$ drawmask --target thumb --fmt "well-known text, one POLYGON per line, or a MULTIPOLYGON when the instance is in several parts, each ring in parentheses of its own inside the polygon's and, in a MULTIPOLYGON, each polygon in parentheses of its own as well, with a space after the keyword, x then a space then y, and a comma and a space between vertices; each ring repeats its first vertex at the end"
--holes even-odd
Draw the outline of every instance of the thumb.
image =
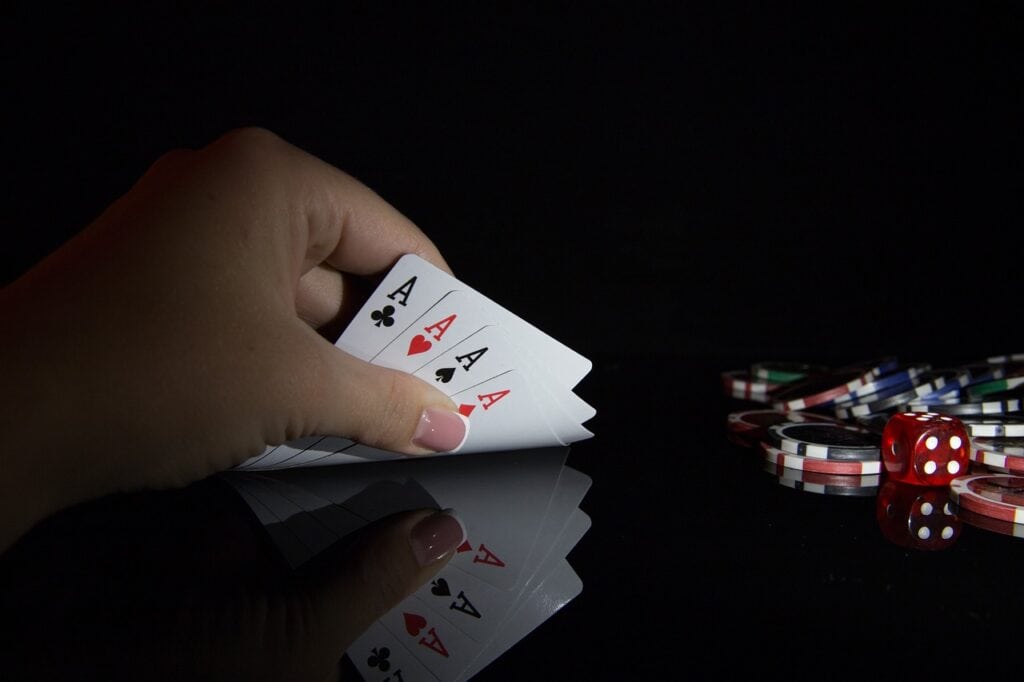
POLYGON ((342 436, 370 446, 412 455, 453 451, 463 446, 470 424, 456 409, 450 398, 427 382, 404 372, 371 364, 355 357, 334 346, 315 333, 304 334, 304 342, 312 344, 316 362, 306 365, 301 382, 307 387, 298 406, 303 434, 318 434, 342 436))
POLYGON ((307 574, 306 604, 311 618, 309 633, 322 633, 330 639, 321 650, 330 651, 334 661, 375 622, 433 577, 447 563, 466 536, 462 521, 450 510, 441 511, 426 509, 395 514, 364 528, 351 543, 343 543, 315 560, 307 574))

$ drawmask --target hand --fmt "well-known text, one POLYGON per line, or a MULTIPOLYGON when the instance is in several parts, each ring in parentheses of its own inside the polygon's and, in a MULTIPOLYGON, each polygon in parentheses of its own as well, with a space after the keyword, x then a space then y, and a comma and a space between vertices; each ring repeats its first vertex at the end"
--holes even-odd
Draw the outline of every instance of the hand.
POLYGON ((242 462, 270 445, 313 433, 346 436, 371 445, 410 454, 450 449, 462 442, 465 426, 448 397, 420 379, 359 361, 336 348, 316 330, 339 323, 351 308, 353 279, 382 273, 404 253, 415 253, 448 271, 436 247, 416 226, 355 179, 260 129, 236 130, 199 151, 174 151, 161 158, 132 189, 86 229, 0 293, 4 324, 0 339, 0 356, 8 384, 0 411, 6 416, 0 485, 0 551, 53 511, 116 491, 182 486, 242 462))

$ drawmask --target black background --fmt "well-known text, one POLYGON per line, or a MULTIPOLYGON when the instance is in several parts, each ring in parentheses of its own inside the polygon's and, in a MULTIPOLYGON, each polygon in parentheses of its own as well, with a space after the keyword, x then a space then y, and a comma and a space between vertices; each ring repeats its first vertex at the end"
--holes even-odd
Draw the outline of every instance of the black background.
MULTIPOLYGON (((261 125, 360 178, 421 226, 439 245, 458 277, 595 361, 578 392, 598 408, 593 439, 575 447, 569 462, 596 479, 586 505, 596 524, 575 554, 585 596, 502 660, 508 679, 547 679, 535 668, 542 659, 553 676, 607 672, 618 680, 678 663, 681 642, 703 628, 722 648, 707 646, 700 661, 728 666, 732 636, 753 648, 786 628, 786 611, 799 600, 799 631, 814 631, 816 599, 825 599, 821 614, 853 608, 842 634, 910 622, 940 641, 978 594, 964 588, 946 610, 914 592, 918 576, 932 588, 968 569, 998 575, 986 558, 1021 549, 987 537, 945 564, 922 565, 921 555, 884 548, 866 505, 843 520, 835 537, 824 530, 826 502, 763 487, 733 462, 721 470, 723 404, 716 394, 718 372, 761 360, 853 361, 885 355, 942 364, 1019 351, 1024 65, 1021 59, 1024 13, 1016 3, 809 10, 787 6, 635 3, 567 10, 522 4, 449 13, 435 7, 410 9, 371 3, 279 4, 266 9, 134 4, 116 11, 25 4, 5 13, 3 139, 8 181, 3 210, 5 275, 10 280, 90 221, 167 149, 202 146, 234 126, 261 125), (800 596, 805 583, 794 578, 775 592, 765 570, 779 561, 791 577, 805 559, 821 593, 800 596), (908 595, 889 606, 878 597, 895 592, 908 595), (888 576, 879 561, 894 561, 899 578, 888 576), (825 596, 830 574, 843 591, 825 596)), ((981 646, 1008 614, 991 605, 974 644, 981 646)), ((858 643, 874 653, 881 639, 858 643)))

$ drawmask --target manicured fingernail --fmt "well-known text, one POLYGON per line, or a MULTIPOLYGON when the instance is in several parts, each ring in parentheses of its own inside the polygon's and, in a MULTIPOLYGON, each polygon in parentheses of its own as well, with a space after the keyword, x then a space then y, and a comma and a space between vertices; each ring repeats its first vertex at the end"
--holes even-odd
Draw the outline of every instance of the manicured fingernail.
POLYGON ((442 558, 463 543, 466 538, 465 529, 461 521, 455 514, 453 510, 448 509, 431 515, 418 522, 413 528, 410 534, 410 541, 416 560, 420 566, 424 567, 442 558))
POLYGON ((447 452, 456 450, 464 443, 469 427, 468 419, 456 411, 440 408, 428 408, 423 411, 411 442, 419 447, 439 452, 447 452))

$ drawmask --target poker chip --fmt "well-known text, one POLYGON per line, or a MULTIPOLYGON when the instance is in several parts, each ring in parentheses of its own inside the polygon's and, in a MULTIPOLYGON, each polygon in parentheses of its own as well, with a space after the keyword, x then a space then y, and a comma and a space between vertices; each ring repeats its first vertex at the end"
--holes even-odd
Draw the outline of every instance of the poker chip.
POLYGON ((1021 407, 1021 401, 1017 398, 1011 398, 1004 400, 995 400, 980 402, 943 403, 939 402, 923 403, 911 403, 901 407, 899 411, 922 412, 936 412, 955 416, 966 415, 994 415, 1019 412, 1021 407))
POLYGON ((848 396, 836 400, 851 400, 859 402, 866 402, 872 399, 872 396, 884 391, 888 391, 903 387, 913 386, 917 377, 926 372, 931 371, 930 365, 924 364, 915 364, 911 365, 901 365, 889 373, 878 376, 874 379, 868 381, 862 386, 850 392, 848 396))
POLYGON ((760 410, 748 410, 730 413, 727 419, 727 423, 730 430, 736 432, 741 432, 759 429, 766 429, 770 426, 783 423, 819 422, 830 423, 835 423, 835 419, 825 415, 821 415, 809 412, 795 411, 782 411, 771 409, 764 409, 760 410))
POLYGON ((865 384, 867 380, 863 371, 854 369, 841 372, 835 372, 813 376, 786 386, 773 395, 772 406, 780 410, 804 410, 812 407, 826 405, 838 398, 846 395, 865 384))
POLYGON ((1024 353, 1018 353, 1012 354, 998 356, 994 356, 987 358, 986 362, 991 365, 1007 364, 1024 362, 1024 353))
POLYGON ((951 495, 959 507, 1002 521, 1019 524, 1024 523, 1024 477, 1000 474, 983 474, 955 478, 950 483, 951 495))
POLYGON ((1024 474, 1024 438, 990 438, 980 437, 971 439, 969 457, 973 461, 1003 470, 1011 473, 1024 474))
POLYGON ((751 372, 756 378, 778 383, 788 383, 802 379, 810 375, 823 373, 829 371, 824 366, 793 362, 758 362, 751 365, 751 372))
POLYGON ((1024 437, 1024 418, 1003 416, 998 418, 966 415, 959 418, 967 427, 970 437, 991 437, 995 438, 1010 437, 1024 437))
POLYGON ((971 385, 967 389, 967 394, 970 399, 975 400, 983 396, 1012 390, 1024 385, 1024 375, 1019 374, 1012 376, 1007 376, 1003 378, 971 385))
POLYGON ((722 373, 721 377, 726 393, 738 398, 748 398, 753 395, 764 397, 780 385, 779 383, 756 379, 745 370, 731 370, 722 373))
POLYGON ((960 508, 957 515, 963 522, 975 527, 1013 537, 1024 538, 1024 524, 999 520, 972 511, 968 509, 960 508))
POLYGON ((770 463, 766 461, 763 468, 768 473, 773 475, 779 484, 793 489, 825 495, 869 497, 878 494, 881 476, 877 475, 839 475, 797 470, 770 463))
POLYGON ((844 475, 868 475, 881 473, 882 461, 849 461, 822 459, 817 459, 786 452, 763 441, 760 446, 766 461, 791 469, 818 473, 844 475))
POLYGON ((859 427, 835 423, 805 424, 788 423, 769 427, 769 433, 776 446, 784 452, 811 458, 862 461, 873 461, 880 460, 880 439, 877 435, 859 427))
POLYGON ((897 371, 900 366, 897 356, 885 356, 871 361, 864 361, 852 363, 839 368, 839 371, 858 370, 863 374, 876 378, 897 371))

